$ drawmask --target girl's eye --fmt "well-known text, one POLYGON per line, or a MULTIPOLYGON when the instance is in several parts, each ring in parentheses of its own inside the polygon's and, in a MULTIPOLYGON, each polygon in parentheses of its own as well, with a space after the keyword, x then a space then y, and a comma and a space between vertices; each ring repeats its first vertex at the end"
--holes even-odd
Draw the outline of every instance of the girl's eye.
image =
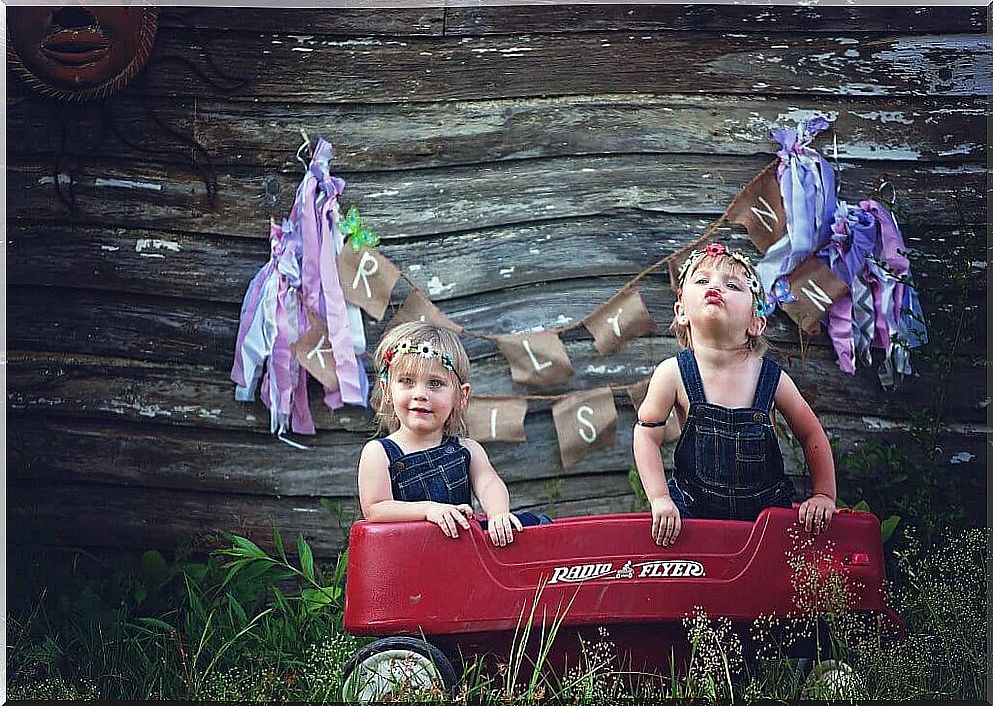
POLYGON ((695 283, 699 285, 700 284, 706 284, 708 280, 707 279, 706 277, 700 277, 696 279, 695 283))
POLYGON ((430 382, 430 386, 433 388, 439 388, 444 387, 444 383, 442 380, 436 379, 432 379, 430 382))
POLYGON ((727 286, 731 289, 740 290, 740 286, 737 283, 733 282, 729 282, 727 286))
POLYGON ((406 386, 410 386, 414 383, 413 382, 412 378, 406 377, 404 377, 399 379, 400 384, 406 386))

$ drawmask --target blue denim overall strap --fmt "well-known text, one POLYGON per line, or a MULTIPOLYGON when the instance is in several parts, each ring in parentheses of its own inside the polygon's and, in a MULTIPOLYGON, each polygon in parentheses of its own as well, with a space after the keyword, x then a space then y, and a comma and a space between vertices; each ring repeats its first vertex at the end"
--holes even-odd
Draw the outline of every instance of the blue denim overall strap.
POLYGON ((775 361, 768 357, 762 357, 762 366, 757 384, 752 407, 770 414, 781 375, 781 368, 775 361))
POLYGON ((683 383, 689 400, 691 411, 694 403, 705 403, 706 399, 702 381, 693 351, 689 349, 686 349, 677 354, 677 361, 683 383))
POLYGON ((676 357, 690 404, 687 420, 675 450, 676 481, 670 481, 670 493, 683 515, 690 517, 712 517, 753 520, 762 508, 771 505, 790 506, 793 485, 785 475, 782 456, 771 420, 770 413, 781 371, 775 361, 764 357, 751 408, 728 408, 707 402, 695 357, 688 349, 676 357))
POLYGON ((451 504, 471 504, 471 498, 468 479, 470 452, 455 436, 447 436, 438 446, 405 454, 395 442, 386 438, 378 438, 389 460, 389 471, 394 499, 404 501, 420 501, 429 500, 451 504))

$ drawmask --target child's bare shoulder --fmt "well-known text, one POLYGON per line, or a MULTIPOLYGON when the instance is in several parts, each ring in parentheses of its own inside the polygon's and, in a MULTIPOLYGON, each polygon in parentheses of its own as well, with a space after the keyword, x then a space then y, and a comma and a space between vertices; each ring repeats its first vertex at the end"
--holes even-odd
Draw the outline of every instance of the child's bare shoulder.
POLYGON ((486 458, 486 453, 483 447, 479 442, 467 437, 459 437, 459 441, 463 447, 465 447, 473 458, 480 457, 486 458))
POLYGON ((656 367, 652 375, 651 384, 673 384, 679 375, 678 361, 674 355, 660 362, 656 367))
POLYGON ((364 445, 360 455, 360 464, 370 462, 383 462, 388 461, 388 457, 384 448, 378 439, 372 439, 364 445))
POLYGON ((657 365, 652 375, 644 400, 639 408, 639 420, 644 421, 664 421, 668 416, 675 402, 678 386, 679 374, 678 365, 675 356, 664 360, 657 365))

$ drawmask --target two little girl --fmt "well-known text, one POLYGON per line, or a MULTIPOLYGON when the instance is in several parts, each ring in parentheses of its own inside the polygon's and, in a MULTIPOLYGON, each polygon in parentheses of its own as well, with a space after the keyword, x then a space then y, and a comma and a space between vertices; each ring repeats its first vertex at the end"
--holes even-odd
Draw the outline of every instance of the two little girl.
MULTIPOLYGON (((772 505, 791 507, 792 485, 786 476, 772 421, 776 410, 802 444, 815 492, 799 506, 798 519, 808 531, 818 533, 827 527, 835 508, 835 477, 830 447, 821 425, 791 380, 771 358, 763 357, 766 314, 763 292, 757 272, 745 256, 713 243, 704 250, 693 252, 680 270, 672 328, 685 351, 660 363, 653 374, 634 432, 634 457, 652 510, 652 539, 666 547, 676 540, 684 517, 705 517, 754 520, 761 508, 772 505), (674 408, 681 428, 672 476, 667 484, 660 453, 666 419, 674 408)), ((469 401, 468 359, 456 332, 417 322, 398 325, 383 337, 374 355, 380 378, 373 395, 381 436, 365 445, 359 463, 359 498, 364 517, 371 521, 427 520, 439 525, 444 535, 455 538, 473 515, 470 488, 489 518, 488 531, 495 546, 512 543, 514 530, 548 521, 528 513, 511 514, 507 488, 494 470, 480 444, 465 437, 464 412, 469 401)))

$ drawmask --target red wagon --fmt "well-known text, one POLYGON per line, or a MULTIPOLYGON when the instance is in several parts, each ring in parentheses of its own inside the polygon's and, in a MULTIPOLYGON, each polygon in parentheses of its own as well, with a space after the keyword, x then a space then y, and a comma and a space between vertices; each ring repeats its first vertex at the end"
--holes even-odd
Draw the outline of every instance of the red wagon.
POLYGON ((884 602, 885 567, 878 519, 872 513, 840 509, 826 532, 812 538, 797 523, 797 509, 766 508, 755 522, 693 519, 685 521, 677 542, 671 547, 658 547, 650 538, 651 517, 648 512, 563 518, 552 524, 526 528, 509 547, 495 548, 476 521, 455 540, 444 537, 435 525, 426 522, 373 524, 359 520, 351 528, 345 595, 344 626, 352 635, 381 637, 359 651, 346 667, 345 686, 349 697, 374 701, 399 670, 444 690, 458 682, 460 657, 477 654, 508 655, 523 618, 546 624, 560 622, 549 666, 576 665, 581 638, 594 636, 597 626, 605 626, 629 669, 659 671, 688 648, 683 619, 701 608, 710 618, 725 616, 736 626, 747 626, 760 616, 786 617, 798 611, 794 574, 787 557, 805 556, 820 573, 837 572, 846 582, 851 610, 881 616, 901 630, 903 622, 884 602))

